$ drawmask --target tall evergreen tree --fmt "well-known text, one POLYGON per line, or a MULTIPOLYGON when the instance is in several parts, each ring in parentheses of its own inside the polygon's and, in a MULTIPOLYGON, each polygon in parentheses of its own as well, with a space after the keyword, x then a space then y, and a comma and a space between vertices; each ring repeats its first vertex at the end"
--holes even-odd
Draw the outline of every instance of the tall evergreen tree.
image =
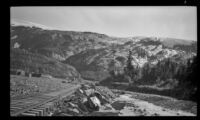
POLYGON ((126 66, 124 69, 124 72, 127 77, 128 77, 130 84, 132 84, 135 80, 136 82, 138 75, 137 77, 138 73, 138 69, 137 71, 136 66, 135 68, 132 64, 133 57, 132 59, 132 51, 129 51, 129 53, 126 66))

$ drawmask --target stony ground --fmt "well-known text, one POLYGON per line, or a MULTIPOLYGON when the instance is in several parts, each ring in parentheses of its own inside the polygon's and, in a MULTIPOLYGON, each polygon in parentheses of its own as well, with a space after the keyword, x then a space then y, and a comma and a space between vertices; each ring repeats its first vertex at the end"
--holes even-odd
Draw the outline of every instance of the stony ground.
MULTIPOLYGON (((171 108, 164 106, 152 103, 151 100, 149 103, 148 99, 140 99, 143 94, 131 92, 125 92, 119 91, 121 92, 112 91, 106 87, 98 86, 92 87, 90 86, 86 89, 81 88, 78 90, 85 91, 82 93, 80 92, 75 94, 70 97, 65 98, 61 100, 54 115, 55 116, 196 116, 196 114, 191 112, 192 111, 188 112, 187 110, 183 110, 179 107, 175 108, 171 108), (99 92, 102 97, 100 97, 94 94, 95 92, 99 92), (92 97, 96 97, 98 99, 92 101, 89 99, 92 97), (105 99, 99 99, 103 97, 105 99), (141 97, 136 97, 139 96, 141 97)), ((146 97, 153 99, 163 98, 164 102, 167 100, 171 99, 171 101, 179 101, 172 98, 162 96, 152 95, 146 95, 146 97)))
POLYGON ((123 94, 125 95, 120 95, 120 97, 116 98, 112 104, 112 105, 115 109, 119 110, 119 116, 195 116, 195 114, 190 113, 179 110, 173 110, 169 109, 159 106, 156 105, 143 100, 132 98, 134 97, 130 94, 123 94))
POLYGON ((133 98, 131 94, 123 94, 125 95, 121 95, 115 99, 114 99, 112 103, 101 107, 99 111, 96 111, 91 114, 93 116, 196 116, 195 114, 187 112, 180 110, 173 110, 165 108, 161 106, 158 106, 156 105, 143 100, 133 98))
POLYGON ((141 100, 146 101, 155 105, 160 106, 164 108, 165 108, 177 111, 181 110, 182 111, 189 112, 195 114, 197 114, 197 103, 195 102, 183 100, 179 100, 171 97, 164 96, 152 94, 148 94, 135 92, 129 92, 127 91, 124 93, 131 94, 131 97, 137 99, 141 100))

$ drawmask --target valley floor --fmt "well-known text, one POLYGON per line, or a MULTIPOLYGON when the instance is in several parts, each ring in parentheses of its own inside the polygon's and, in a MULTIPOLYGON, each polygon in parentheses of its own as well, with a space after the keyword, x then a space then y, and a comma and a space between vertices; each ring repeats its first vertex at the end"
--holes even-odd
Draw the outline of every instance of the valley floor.
POLYGON ((151 116, 195 116, 195 114, 190 113, 179 110, 172 110, 159 106, 153 104, 143 100, 133 98, 130 94, 124 94, 126 95, 121 95, 118 99, 117 101, 125 101, 125 103, 131 103, 127 106, 123 106, 125 107, 120 111, 121 115, 134 115, 151 116), (135 107, 132 107, 133 106, 135 107))
POLYGON ((196 116, 195 114, 188 112, 187 112, 180 110, 170 109, 160 106, 156 105, 140 99, 137 99, 133 96, 135 95, 128 94, 124 94, 120 95, 115 99, 114 100, 110 105, 107 105, 103 107, 102 106, 98 112, 94 112, 90 115, 95 116, 196 116))
MULTIPOLYGON (((98 111, 94 111, 86 115, 87 116, 196 116, 197 114, 197 103, 189 101, 179 100, 178 100, 174 98, 164 96, 152 94, 147 94, 136 92, 125 91, 117 89, 109 89, 105 87, 99 86, 95 86, 95 88, 99 88, 100 90, 104 90, 104 94, 112 93, 115 97, 112 98, 112 101, 104 105, 101 105, 99 110, 98 111)), ((72 84, 67 83, 63 83, 64 79, 59 79, 51 78, 53 79, 41 78, 30 78, 19 76, 11 76, 11 81, 10 79, 11 85, 11 98, 13 99, 12 95, 14 94, 17 98, 22 99, 20 96, 26 96, 32 93, 42 93, 47 95, 54 96, 58 94, 64 93, 72 84)), ((83 81, 82 84, 90 84, 92 84, 87 81, 83 81)), ((94 89, 89 85, 89 90, 90 90, 94 89)), ((76 85, 80 84, 82 83, 76 83, 78 84, 76 85)))

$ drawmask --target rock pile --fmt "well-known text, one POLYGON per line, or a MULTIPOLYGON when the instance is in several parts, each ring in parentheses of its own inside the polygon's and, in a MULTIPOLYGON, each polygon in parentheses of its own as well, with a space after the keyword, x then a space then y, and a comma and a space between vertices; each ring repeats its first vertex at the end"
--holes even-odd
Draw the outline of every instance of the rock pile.
POLYGON ((115 98, 115 95, 108 89, 104 87, 97 87, 93 85, 89 85, 83 84, 80 88, 75 91, 71 96, 68 96, 64 98, 62 98, 56 106, 56 109, 53 115, 54 116, 72 116, 70 115, 77 116, 82 116, 82 115, 86 116, 93 112, 97 111, 101 108, 100 107, 105 105, 111 102, 111 100, 115 98))

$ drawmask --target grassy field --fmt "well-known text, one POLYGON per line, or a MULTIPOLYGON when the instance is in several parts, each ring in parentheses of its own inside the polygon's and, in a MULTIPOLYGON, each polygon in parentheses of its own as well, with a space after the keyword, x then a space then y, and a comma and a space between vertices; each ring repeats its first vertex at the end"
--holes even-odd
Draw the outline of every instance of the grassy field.
POLYGON ((62 79, 54 78, 50 79, 50 78, 41 77, 37 78, 38 77, 33 77, 29 78, 24 76, 11 75, 10 78, 10 97, 13 98, 18 99, 31 96, 37 95, 43 93, 47 93, 60 90, 66 88, 70 85, 66 79, 62 79), (64 81, 66 82, 63 82, 64 81))

